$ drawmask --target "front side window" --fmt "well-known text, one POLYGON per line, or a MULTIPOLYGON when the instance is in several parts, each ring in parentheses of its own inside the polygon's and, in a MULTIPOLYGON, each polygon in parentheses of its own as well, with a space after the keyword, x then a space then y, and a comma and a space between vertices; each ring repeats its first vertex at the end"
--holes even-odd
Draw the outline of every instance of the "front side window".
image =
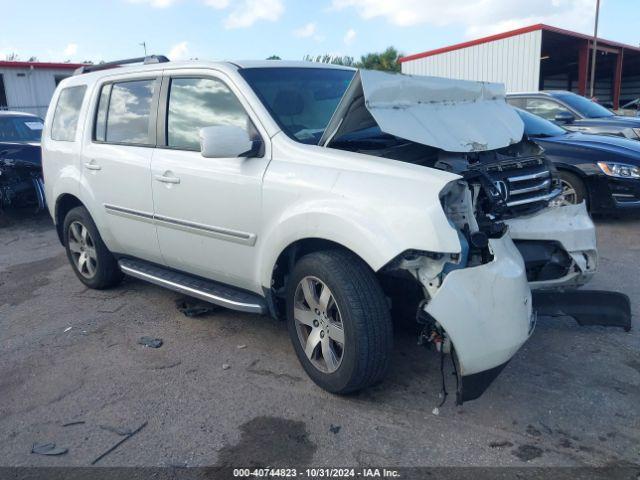
POLYGON ((167 125, 167 146, 175 148, 193 150, 200 150, 199 132, 202 127, 224 125, 235 125, 252 131, 252 124, 246 112, 237 97, 222 81, 210 78, 173 78, 171 82, 168 104, 167 125))
POLYGON ((240 70, 241 74, 261 99, 275 120, 287 135, 301 143, 317 144, 355 73, 354 70, 331 68, 271 68, 248 68, 240 70))
POLYGON ((555 120, 556 116, 560 114, 567 113, 571 114, 571 112, 566 108, 553 100, 537 98, 527 98, 525 109, 534 114, 551 121, 555 120))
POLYGON ((155 143, 151 118, 153 99, 156 88, 156 83, 154 79, 121 82, 103 86, 99 100, 94 138, 99 141, 104 141, 108 143, 113 143, 137 145, 150 145, 155 143))
POLYGON ((51 131, 51 139, 59 141, 74 141, 77 127, 80 110, 86 90, 86 85, 65 88, 60 93, 54 113, 51 131))

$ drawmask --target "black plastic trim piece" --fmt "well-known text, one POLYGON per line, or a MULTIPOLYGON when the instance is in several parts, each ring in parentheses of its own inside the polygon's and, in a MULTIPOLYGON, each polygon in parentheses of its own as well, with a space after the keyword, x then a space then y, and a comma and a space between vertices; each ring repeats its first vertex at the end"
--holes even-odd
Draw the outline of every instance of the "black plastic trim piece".
POLYGON ((506 366, 509 361, 488 370, 461 377, 459 389, 457 393, 457 405, 462 405, 464 401, 474 400, 480 397, 506 366))
POLYGON ((631 310, 629 297, 622 293, 618 292, 591 290, 577 290, 560 292, 543 290, 536 290, 532 292, 533 297, 533 307, 537 312, 539 316, 548 316, 552 317, 563 316, 573 317, 581 326, 590 326, 597 325, 601 326, 620 327, 628 332, 631 328, 631 310))
POLYGON ((74 75, 78 75, 86 73, 108 69, 119 66, 140 63, 145 65, 149 64, 166 63, 170 61, 165 55, 150 55, 145 57, 138 57, 108 62, 92 65, 83 65, 74 71, 74 75))

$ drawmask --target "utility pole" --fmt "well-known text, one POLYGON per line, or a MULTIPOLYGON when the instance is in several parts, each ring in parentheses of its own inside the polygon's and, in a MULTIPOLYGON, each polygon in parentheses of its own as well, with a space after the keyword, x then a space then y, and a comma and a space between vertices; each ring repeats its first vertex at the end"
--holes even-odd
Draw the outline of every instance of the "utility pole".
MULTIPOLYGON (((138 44, 143 47, 144 51, 145 58, 147 55, 147 49, 146 42, 144 41, 138 44)), ((599 3, 599 0, 598 1, 599 3)))
POLYGON ((593 41, 593 46, 591 66, 590 89, 590 97, 593 98, 594 96, 595 79, 596 63, 597 44, 598 24, 599 16, 600 0, 596 0, 596 8, 595 21, 593 41))

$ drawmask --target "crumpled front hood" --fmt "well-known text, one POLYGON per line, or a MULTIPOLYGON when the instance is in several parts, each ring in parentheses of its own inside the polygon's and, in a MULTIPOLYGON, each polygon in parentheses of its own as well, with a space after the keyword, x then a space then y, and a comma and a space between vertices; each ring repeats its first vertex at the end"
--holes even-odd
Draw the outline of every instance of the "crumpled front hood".
POLYGON ((385 133, 451 152, 470 152, 499 149, 518 142, 522 139, 524 128, 523 123, 513 108, 506 103, 503 84, 448 79, 435 77, 414 76, 365 70, 358 70, 332 117, 319 144, 330 147, 333 138, 377 125, 385 133))

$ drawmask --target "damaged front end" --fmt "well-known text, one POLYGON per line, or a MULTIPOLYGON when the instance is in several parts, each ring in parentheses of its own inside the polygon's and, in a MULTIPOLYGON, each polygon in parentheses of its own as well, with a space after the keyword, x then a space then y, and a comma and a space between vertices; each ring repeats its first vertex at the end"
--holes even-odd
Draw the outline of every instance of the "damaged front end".
POLYGON ((34 206, 38 211, 45 208, 44 186, 40 158, 40 146, 36 144, 0 144, 0 211, 10 206, 17 207, 25 207, 34 206))
POLYGON ((585 208, 572 206, 550 206, 562 192, 555 168, 538 145, 523 137, 524 125, 515 110, 506 103, 503 85, 489 83, 391 74, 382 72, 358 71, 341 100, 319 143, 328 147, 381 157, 459 174, 467 181, 480 221, 490 225, 500 220, 509 227, 511 236, 524 259, 531 288, 560 288, 581 286, 591 278, 597 266, 597 250, 595 240, 595 228, 585 208))
POLYGON ((419 283, 423 298, 417 302, 417 320, 424 326, 420 338, 433 344, 441 354, 452 354, 458 378, 457 399, 458 404, 480 396, 533 331, 535 320, 532 308, 531 294, 522 257, 510 238, 504 225, 478 213, 477 204, 483 201, 482 194, 474 198, 474 192, 464 180, 451 182, 441 193, 442 206, 452 226, 458 233, 461 247, 459 253, 426 252, 413 250, 405 252, 385 267, 383 274, 398 277, 409 274, 419 283))

